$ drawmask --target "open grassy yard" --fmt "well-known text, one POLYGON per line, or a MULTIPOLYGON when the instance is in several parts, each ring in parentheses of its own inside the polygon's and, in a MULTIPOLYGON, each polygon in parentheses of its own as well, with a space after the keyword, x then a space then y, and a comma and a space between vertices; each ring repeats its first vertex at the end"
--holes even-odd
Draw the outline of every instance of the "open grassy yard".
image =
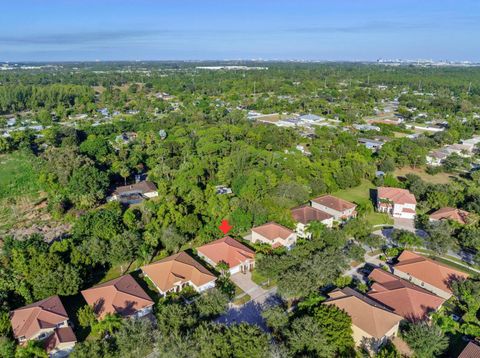
POLYGON ((36 166, 36 158, 31 155, 20 152, 15 152, 15 153, 0 156, 0 200, 16 197, 31 195, 37 195, 39 190, 38 177, 38 172, 36 166))
POLYGON ((398 177, 400 176, 404 176, 407 174, 414 174, 419 176, 423 180, 429 183, 436 184, 445 184, 450 182, 455 176, 451 174, 445 173, 440 173, 433 175, 426 173, 424 168, 412 168, 408 166, 395 170, 394 175, 398 177))
MULTIPOLYGON (((342 190, 332 193, 332 195, 339 197, 345 200, 353 202, 357 204, 365 204, 370 202, 370 193, 372 189, 375 189, 375 187, 370 181, 363 179, 360 185, 356 187, 351 188, 342 190)), ((393 220, 387 215, 382 213, 373 212, 366 214, 365 219, 372 225, 383 225, 381 224, 389 225, 393 224, 393 220)))
POLYGON ((39 218, 42 213, 42 205, 39 192, 40 188, 38 180, 38 169, 36 163, 36 158, 30 154, 20 152, 17 152, 6 155, 0 155, 0 233, 26 220, 32 222, 39 218))

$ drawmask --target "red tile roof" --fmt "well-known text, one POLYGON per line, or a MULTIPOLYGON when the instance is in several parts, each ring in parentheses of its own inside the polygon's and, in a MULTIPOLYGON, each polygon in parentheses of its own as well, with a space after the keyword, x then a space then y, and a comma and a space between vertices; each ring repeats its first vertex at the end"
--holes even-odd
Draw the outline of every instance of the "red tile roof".
POLYGON ((77 341, 76 337, 71 327, 63 327, 55 329, 53 334, 46 339, 45 344, 45 349, 48 353, 55 349, 59 344, 64 343, 76 343, 77 341))
POLYGON ((314 202, 340 212, 351 209, 356 208, 355 204, 334 196, 330 195, 324 195, 311 200, 314 202))
POLYGON ((458 357, 459 358, 480 358, 480 345, 471 341, 470 341, 458 357))
POLYGON ((381 269, 373 269, 368 278, 374 282, 367 296, 373 299, 392 309, 396 313, 412 321, 426 318, 429 313, 438 309, 443 304, 445 300, 411 283, 381 269))
POLYGON ((396 204, 415 204, 417 203, 414 195, 405 189, 389 187, 379 187, 377 190, 379 199, 387 199, 391 201, 396 204))
POLYGON ((197 248, 197 251, 212 261, 217 264, 221 261, 226 262, 229 266, 231 268, 250 260, 254 260, 255 256, 254 251, 229 236, 225 237, 202 246, 197 248))
POLYGON ((352 324, 374 337, 379 339, 384 337, 389 331, 404 318, 392 312, 384 306, 359 293, 348 287, 341 290, 335 290, 329 299, 323 302, 326 304, 332 304, 345 311, 352 318, 352 324))
POLYGON ((142 270, 162 292, 166 292, 175 287, 176 282, 183 282, 181 283, 191 282, 197 287, 202 286, 212 281, 216 280, 216 276, 209 271, 202 265, 192 257, 185 252, 181 252, 143 267, 142 270))
POLYGON ((291 210, 292 216, 295 221, 303 224, 307 224, 313 221, 319 221, 321 222, 333 218, 333 216, 321 210, 312 207, 308 205, 303 205, 305 206, 298 207, 291 210))
POLYGON ((430 259, 407 250, 405 250, 398 258, 398 263, 393 267, 396 269, 420 280, 446 292, 452 292, 449 286, 450 280, 466 279, 469 275, 461 271, 452 268, 430 259))
POLYGON ((95 312, 101 319, 108 313, 116 313, 125 317, 130 316, 141 310, 154 304, 153 300, 151 299, 131 275, 128 274, 121 277, 90 288, 81 292, 88 304, 94 307, 95 312))
POLYGON ((257 233, 269 240, 273 241, 278 238, 286 239, 295 232, 277 223, 271 222, 265 224, 251 229, 252 231, 257 233))
POLYGON ((62 303, 58 296, 53 296, 44 300, 22 307, 11 312, 10 317, 14 337, 17 339, 24 336, 27 340, 37 335, 42 329, 53 328, 58 324, 68 320, 68 316, 62 303))
POLYGON ((430 215, 430 219, 433 220, 452 220, 457 222, 461 224, 466 224, 467 222, 467 218, 469 214, 468 212, 460 209, 449 207, 445 207, 436 211, 430 215))

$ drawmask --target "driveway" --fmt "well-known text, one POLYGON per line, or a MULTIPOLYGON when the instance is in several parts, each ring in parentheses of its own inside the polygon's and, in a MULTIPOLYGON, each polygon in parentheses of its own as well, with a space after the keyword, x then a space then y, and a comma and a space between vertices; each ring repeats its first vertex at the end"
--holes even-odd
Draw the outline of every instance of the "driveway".
POLYGON ((270 307, 280 304, 282 301, 279 296, 276 295, 276 286, 268 290, 261 287, 251 280, 251 272, 246 273, 238 273, 231 276, 230 279, 247 294, 251 296, 251 300, 241 306, 237 306, 231 303, 229 310, 223 315, 218 318, 216 322, 229 325, 244 322, 258 326, 264 330, 267 330, 264 320, 261 315, 264 310, 270 307))
POLYGON ((266 323, 260 313, 269 308, 280 304, 282 301, 280 297, 276 295, 276 286, 255 299, 248 302, 240 306, 236 306, 231 303, 229 310, 223 315, 216 319, 216 323, 221 323, 229 325, 236 324, 244 322, 252 325, 256 325, 265 331, 267 331, 266 323))
MULTIPOLYGON (((238 273, 231 276, 230 279, 239 287, 246 293, 250 296, 252 300, 258 300, 263 301, 267 291, 252 281, 251 276, 251 272, 244 273, 238 273)), ((258 302, 261 303, 263 302, 258 302)))

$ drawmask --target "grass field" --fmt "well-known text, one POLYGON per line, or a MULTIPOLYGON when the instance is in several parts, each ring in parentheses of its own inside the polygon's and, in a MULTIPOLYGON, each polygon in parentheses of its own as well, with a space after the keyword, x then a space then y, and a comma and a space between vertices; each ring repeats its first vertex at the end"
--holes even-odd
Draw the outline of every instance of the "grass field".
POLYGON ((31 222, 39 214, 36 205, 40 200, 38 176, 38 169, 36 165, 36 159, 33 155, 20 152, 16 152, 8 155, 0 155, 0 231, 7 230, 13 226, 25 220, 31 222))
MULTIPOLYGON (((370 200, 370 190, 376 188, 370 181, 363 179, 359 186, 348 189, 340 190, 331 194, 345 200, 353 202, 357 204, 367 204, 370 200)), ((366 214, 365 219, 372 225, 380 225, 382 224, 389 225, 393 224, 393 220, 387 215, 382 213, 373 212, 366 214)))
POLYGON ((423 180, 429 183, 436 184, 445 184, 450 182, 454 177, 452 174, 444 173, 440 173, 433 175, 426 173, 424 168, 412 168, 407 166, 402 168, 395 170, 394 175, 397 176, 404 176, 407 174, 414 174, 419 176, 423 180))
POLYGON ((40 188, 38 181, 38 172, 35 164, 36 158, 31 155, 20 152, 15 152, 15 153, 0 156, 0 200, 16 197, 30 195, 37 195, 40 188))

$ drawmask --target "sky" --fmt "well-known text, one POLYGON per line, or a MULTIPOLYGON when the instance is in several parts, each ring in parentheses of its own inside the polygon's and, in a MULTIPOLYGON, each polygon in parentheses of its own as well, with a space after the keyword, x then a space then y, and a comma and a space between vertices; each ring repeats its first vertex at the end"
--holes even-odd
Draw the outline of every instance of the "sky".
POLYGON ((480 1, 474 0, 278 0, 208 0, 62 0, 4 0, 0 5, 0 61, 182 60, 234 60, 239 59, 361 61, 383 59, 419 59, 480 61, 480 1))

